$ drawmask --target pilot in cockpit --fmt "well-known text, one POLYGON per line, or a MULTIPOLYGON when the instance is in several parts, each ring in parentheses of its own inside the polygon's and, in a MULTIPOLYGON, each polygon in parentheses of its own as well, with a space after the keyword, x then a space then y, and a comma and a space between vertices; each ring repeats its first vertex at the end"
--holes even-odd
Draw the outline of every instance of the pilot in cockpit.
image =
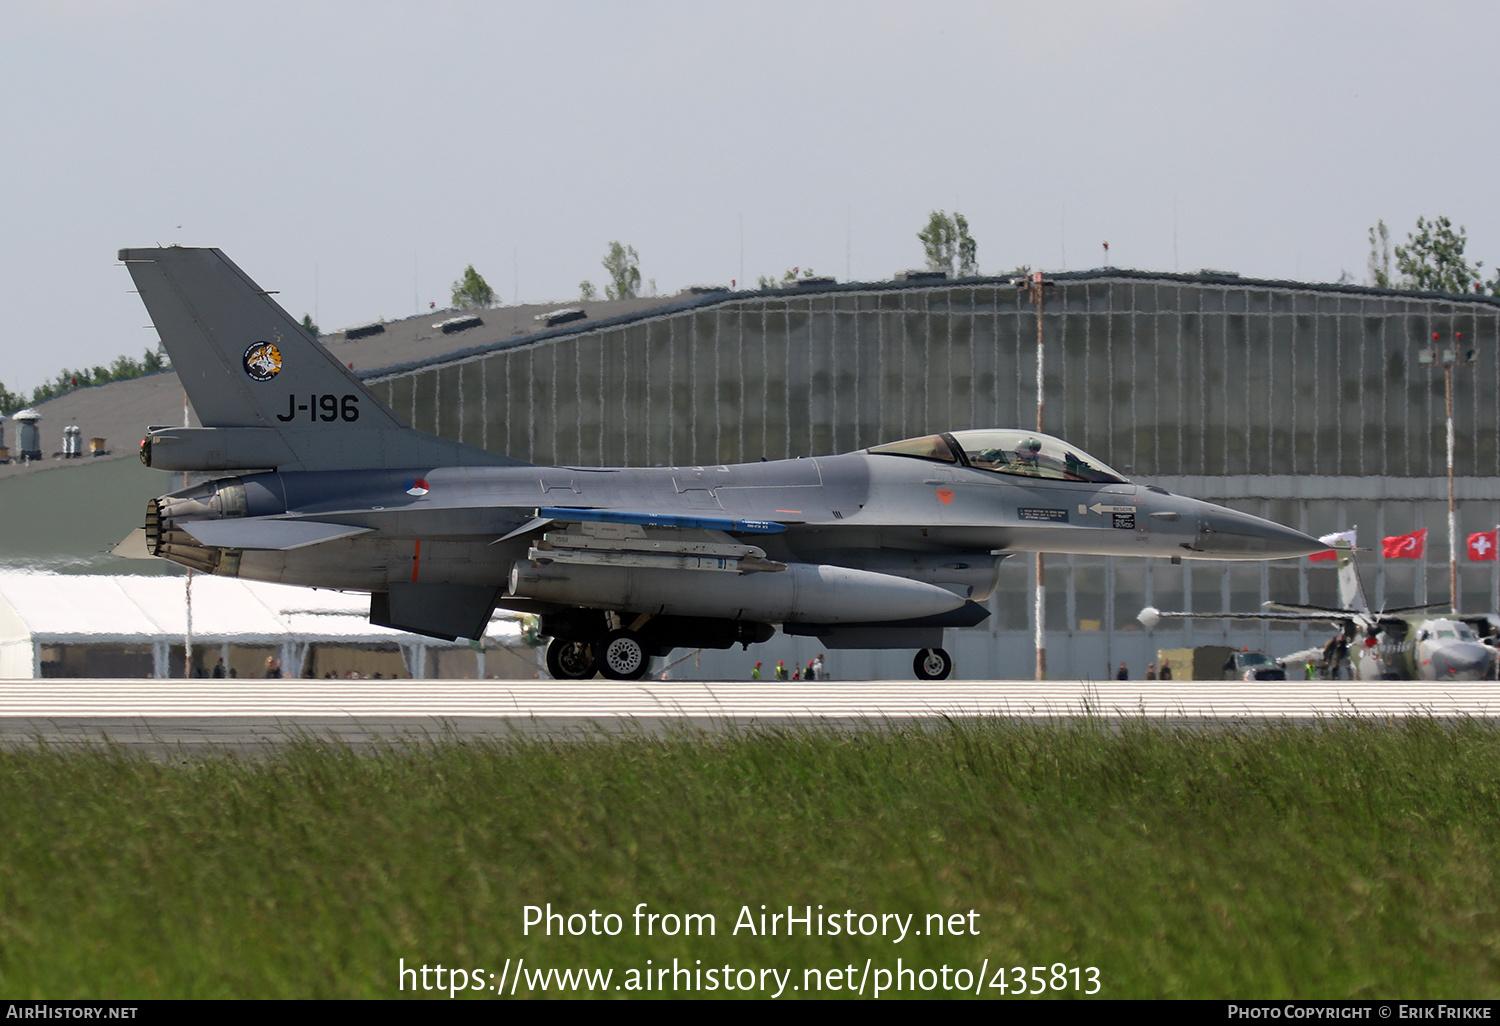
POLYGON ((1013 473, 1025 474, 1034 476, 1040 473, 1039 457, 1042 447, 1041 441, 1034 437, 1027 437, 1019 445, 1011 460, 1010 464, 1006 469, 1013 473))

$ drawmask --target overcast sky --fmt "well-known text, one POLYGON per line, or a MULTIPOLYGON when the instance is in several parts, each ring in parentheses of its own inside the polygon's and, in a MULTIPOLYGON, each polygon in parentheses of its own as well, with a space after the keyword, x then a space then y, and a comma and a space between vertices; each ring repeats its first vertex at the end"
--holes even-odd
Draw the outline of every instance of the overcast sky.
POLYGON ((1420 216, 1446 215, 1468 228, 1470 258, 1500 263, 1500 212, 1495 204, 1498 4, 1272 2, 797 3, 183 2, 176 0, 10 0, 0 23, 0 185, 4 191, 0 297, 8 330, 0 382, 26 392, 64 367, 92 365, 155 343, 116 250, 161 243, 220 247, 297 317, 310 312, 325 331, 446 303, 451 284, 471 262, 507 303, 577 299, 581 279, 603 286, 602 256, 611 239, 633 246, 660 293, 808 267, 840 279, 875 280, 923 262, 916 234, 934 208, 967 215, 983 272, 1099 267, 1106 239, 1114 265, 1159 270, 1217 268, 1260 277, 1364 281, 1368 227, 1383 218, 1399 242, 1420 216))

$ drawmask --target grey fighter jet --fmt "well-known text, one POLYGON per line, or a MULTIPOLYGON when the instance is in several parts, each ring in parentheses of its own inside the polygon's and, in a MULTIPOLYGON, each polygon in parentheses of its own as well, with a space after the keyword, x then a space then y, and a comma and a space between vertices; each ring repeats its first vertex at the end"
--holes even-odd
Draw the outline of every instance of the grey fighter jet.
POLYGON ((1149 630, 1163 618, 1240 619, 1328 623, 1339 630, 1320 650, 1299 652, 1278 661, 1290 667, 1309 662, 1330 677, 1336 677, 1346 665, 1361 680, 1470 681, 1495 678, 1498 664, 1495 644, 1500 635, 1500 618, 1493 614, 1449 614, 1426 612, 1431 606, 1404 607, 1377 612, 1370 609, 1363 590, 1352 546, 1345 540, 1332 545, 1337 553, 1341 608, 1269 602, 1257 613, 1209 613, 1163 612, 1147 606, 1137 617, 1149 630))
POLYGON ((495 607, 539 614, 550 673, 561 679, 644 677, 653 658, 680 646, 720 648, 767 641, 776 631, 817 637, 824 648, 913 648, 918 678, 945 679, 953 663, 941 646, 943 629, 981 623, 1003 559, 1021 550, 1222 560, 1292 557, 1319 549, 1318 541, 1270 522, 1129 480, 1081 450, 1053 437, 1017 429, 944 432, 841 455, 727 466, 614 469, 537 466, 411 429, 219 250, 171 247, 120 251, 203 426, 150 428, 140 454, 150 467, 224 475, 151 501, 145 528, 150 553, 206 573, 371 593, 371 622, 441 638, 480 637, 495 607))

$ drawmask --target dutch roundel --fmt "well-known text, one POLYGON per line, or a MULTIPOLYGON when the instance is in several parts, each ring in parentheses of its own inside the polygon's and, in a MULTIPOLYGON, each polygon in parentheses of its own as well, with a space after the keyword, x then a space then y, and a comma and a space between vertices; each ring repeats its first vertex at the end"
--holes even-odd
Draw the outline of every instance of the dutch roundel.
POLYGON ((403 487, 407 494, 420 497, 427 494, 429 490, 429 486, 425 479, 418 477, 414 478, 409 478, 405 480, 403 487))

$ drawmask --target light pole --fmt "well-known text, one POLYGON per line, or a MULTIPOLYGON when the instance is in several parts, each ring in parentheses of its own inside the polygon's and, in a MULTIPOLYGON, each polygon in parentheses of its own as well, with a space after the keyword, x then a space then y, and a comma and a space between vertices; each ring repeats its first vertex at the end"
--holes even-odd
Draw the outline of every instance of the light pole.
MULTIPOLYGON (((1037 411, 1037 432, 1044 432, 1044 367, 1043 322, 1044 289, 1055 285, 1054 281, 1044 279, 1042 272, 1034 271, 1028 277, 1013 279, 1018 288, 1017 298, 1027 297, 1033 301, 1036 311, 1037 346, 1036 357, 1037 368, 1036 389, 1037 411)), ((1043 555, 1039 551, 1035 555, 1036 590, 1034 614, 1036 659, 1035 680, 1047 680, 1045 621, 1045 584, 1043 555)))
POLYGON ((1433 347, 1420 350, 1418 355, 1419 363, 1425 365, 1441 364, 1445 381, 1447 486, 1449 551, 1450 609, 1457 614, 1457 533, 1454 488, 1455 434, 1452 389, 1453 370, 1456 364, 1472 365, 1477 359, 1477 349, 1462 349, 1462 332, 1455 332, 1452 344, 1439 349, 1440 333, 1434 332, 1432 336, 1433 347))

